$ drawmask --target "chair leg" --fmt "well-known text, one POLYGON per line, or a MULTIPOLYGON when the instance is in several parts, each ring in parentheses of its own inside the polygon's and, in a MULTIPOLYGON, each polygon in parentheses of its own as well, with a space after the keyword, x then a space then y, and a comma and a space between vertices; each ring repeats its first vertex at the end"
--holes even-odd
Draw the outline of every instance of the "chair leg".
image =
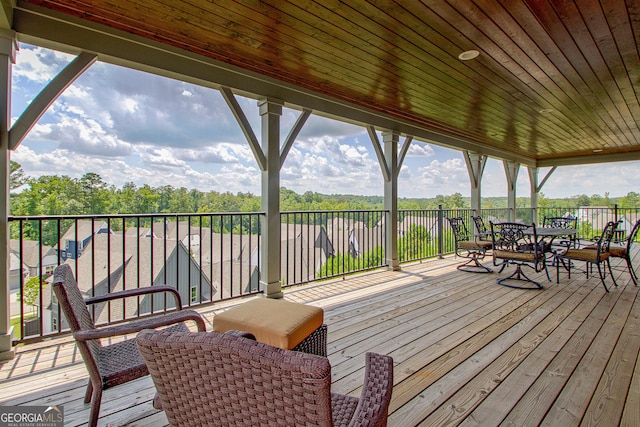
POLYGON ((84 403, 89 403, 91 400, 93 389, 93 385, 91 379, 90 379, 87 386, 85 394, 84 403))
POLYGON ((497 279, 497 283, 503 286, 519 289, 543 289, 543 287, 540 283, 533 280, 526 276, 522 269, 520 264, 516 264, 516 270, 510 276, 503 278, 497 279), (527 286, 518 286, 504 281, 510 281, 508 280, 527 282, 535 285, 535 287, 527 286))
POLYGON ((597 263, 597 267, 598 271, 602 284, 607 292, 609 292, 609 290, 606 285, 605 280, 604 273, 602 270, 601 263, 597 263))
POLYGON ((478 256, 472 256, 466 263, 458 265, 456 268, 461 271, 476 273, 490 273, 494 271, 478 262, 478 256))
POLYGON ((608 269, 612 278, 612 280, 615 286, 617 287, 618 285, 614 274, 613 273, 612 267, 609 259, 606 260, 608 268, 608 269))
POLYGON ((543 267, 547 277, 547 279, 550 283, 551 281, 551 280, 547 267, 546 262, 543 262, 543 267))
POLYGON ((628 270, 632 280, 635 286, 638 286, 638 278, 633 267, 632 262, 628 254, 625 259, 626 259, 628 270))
POLYGON ((88 422, 89 427, 96 427, 98 422, 100 408, 101 404, 102 388, 97 386, 94 391, 93 396, 91 402, 91 408, 90 413, 89 424, 88 422))

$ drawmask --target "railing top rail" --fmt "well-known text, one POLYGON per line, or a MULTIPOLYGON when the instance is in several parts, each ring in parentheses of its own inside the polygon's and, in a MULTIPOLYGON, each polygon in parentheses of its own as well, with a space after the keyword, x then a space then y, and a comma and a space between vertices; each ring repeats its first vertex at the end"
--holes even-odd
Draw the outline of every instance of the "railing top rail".
POLYGON ((358 209, 356 210, 305 210, 283 211, 279 212, 282 214, 287 214, 308 213, 346 213, 369 212, 389 212, 389 209, 358 209))
POLYGON ((213 216, 247 215, 264 215, 264 212, 208 212, 199 212, 197 213, 161 213, 139 214, 98 214, 76 215, 59 215, 37 216, 9 216, 8 220, 45 220, 58 219, 62 220, 69 219, 89 219, 138 218, 142 217, 147 218, 182 217, 213 216))

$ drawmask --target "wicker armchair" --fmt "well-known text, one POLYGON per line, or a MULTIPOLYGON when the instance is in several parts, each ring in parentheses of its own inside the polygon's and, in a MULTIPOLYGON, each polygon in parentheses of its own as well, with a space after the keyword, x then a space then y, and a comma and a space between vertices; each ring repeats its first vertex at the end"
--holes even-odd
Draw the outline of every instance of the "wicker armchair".
POLYGON ((207 330, 204 321, 199 314, 191 310, 181 310, 181 299, 176 290, 167 286, 158 286, 121 291, 84 300, 69 265, 64 264, 57 267, 54 272, 53 289, 70 327, 89 373, 89 381, 85 396, 85 403, 91 402, 89 426, 97 425, 103 390, 148 375, 148 370, 138 351, 134 339, 125 340, 102 346, 101 339, 136 333, 144 329, 163 327, 173 325, 169 328, 176 331, 188 331, 185 321, 194 321, 200 331, 207 330), (87 305, 128 297, 159 292, 168 292, 174 296, 178 310, 162 316, 151 317, 111 326, 96 328, 87 305))
POLYGON ((365 381, 360 398, 331 392, 331 368, 329 360, 325 357, 278 348, 229 333, 176 333, 161 331, 142 331, 136 338, 142 356, 147 364, 169 422, 173 426, 302 426, 306 425, 323 426, 343 425, 356 426, 386 426, 388 411, 393 385, 393 361, 391 357, 372 353, 366 354, 365 381))

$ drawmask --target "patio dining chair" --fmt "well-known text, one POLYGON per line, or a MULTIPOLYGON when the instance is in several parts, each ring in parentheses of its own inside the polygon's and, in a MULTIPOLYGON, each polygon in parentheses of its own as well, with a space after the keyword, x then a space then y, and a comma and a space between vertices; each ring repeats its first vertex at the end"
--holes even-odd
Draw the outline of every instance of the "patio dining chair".
POLYGON ((477 235, 479 239, 491 243, 490 232, 487 228, 482 217, 480 216, 471 216, 475 226, 477 235))
POLYGON ((497 283, 504 286, 522 289, 542 289, 543 287, 540 283, 529 278, 523 271, 523 267, 531 268, 535 272, 545 272, 548 280, 551 281, 546 264, 546 259, 542 244, 538 239, 535 224, 527 224, 507 222, 503 223, 496 223, 490 222, 491 235, 493 244, 493 262, 495 266, 500 266, 500 274, 507 266, 514 265, 516 270, 509 276, 497 279, 497 283))
MULTIPOLYGON (((572 216, 564 217, 547 217, 545 216, 543 220, 543 227, 567 229, 577 229, 577 218, 572 216)), ((554 253, 565 250, 570 247, 577 247, 576 234, 571 234, 560 240, 553 240, 546 250, 554 253)))
POLYGON ((560 266, 567 270, 569 279, 571 276, 571 271, 574 266, 573 261, 585 261, 585 274, 588 279, 589 273, 594 265, 597 267, 601 282, 607 292, 610 292, 605 282, 606 272, 603 267, 605 263, 614 284, 617 287, 615 275, 613 273, 610 260, 611 254, 610 249, 612 240, 616 229, 619 223, 610 220, 605 227, 601 235, 595 242, 588 246, 580 248, 569 248, 564 252, 556 253, 556 281, 559 283, 560 266))
POLYGON ((491 242, 474 238, 470 235, 462 218, 461 217, 453 218, 448 218, 455 240, 455 250, 456 256, 468 259, 468 261, 455 267, 461 271, 477 273, 489 273, 493 270, 483 265, 478 261, 484 259, 487 250, 491 249, 491 242))
POLYGON ((165 327, 174 331, 189 331, 184 321, 194 321, 200 331, 207 330, 204 321, 198 313, 192 310, 182 310, 180 295, 175 289, 168 286, 156 286, 126 290, 86 299, 82 295, 69 265, 63 263, 54 270, 53 290, 70 327, 89 374, 89 380, 85 395, 85 403, 91 402, 89 426, 97 426, 103 390, 148 375, 148 370, 139 353, 134 339, 120 340, 104 346, 100 339, 122 337, 127 334, 133 334, 145 329, 165 327), (150 317, 110 326, 96 327, 87 305, 131 297, 135 297, 156 293, 168 293, 174 296, 177 310, 161 316, 150 317))
POLYGON ((386 426, 393 385, 393 361, 391 357, 373 353, 366 353, 364 383, 360 398, 331 392, 331 364, 326 357, 274 347, 239 335, 238 331, 191 333, 156 331, 143 331, 135 338, 156 387, 161 405, 171 426, 365 426, 386 426))
POLYGON ((625 260, 628 271, 635 286, 638 286, 638 277, 633 265, 635 252, 639 249, 636 241, 640 230, 640 219, 634 225, 626 240, 623 245, 610 245, 610 253, 612 258, 621 258, 625 260), (635 250, 633 249, 635 244, 635 250))
MULTIPOLYGON (((613 237, 609 249, 610 257, 615 259, 616 257, 625 261, 625 267, 628 271, 631 278, 636 287, 638 284, 638 277, 633 264, 634 260, 637 256, 637 253, 640 249, 637 244, 636 240, 640 229, 640 220, 638 220, 632 228, 626 239, 620 244, 613 244, 613 237)), ((583 249, 597 249, 597 244, 591 244, 583 249)), ((615 269, 613 265, 611 269, 615 269)))

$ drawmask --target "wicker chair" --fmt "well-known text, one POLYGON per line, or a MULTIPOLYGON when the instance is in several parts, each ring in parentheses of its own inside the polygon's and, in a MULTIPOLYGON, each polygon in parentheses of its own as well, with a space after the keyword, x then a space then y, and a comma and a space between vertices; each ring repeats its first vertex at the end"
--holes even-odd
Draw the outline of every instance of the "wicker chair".
POLYGON ((391 357, 372 353, 366 353, 365 381, 360 398, 331 392, 331 368, 329 360, 325 357, 278 348, 227 332, 223 334, 215 332, 197 333, 175 333, 163 331, 142 331, 136 338, 142 356, 147 364, 163 408, 171 426, 302 426, 306 425, 321 426, 345 425, 354 426, 386 426, 393 385, 393 361, 391 357))
POLYGON ((138 351, 134 339, 125 340, 102 346, 101 339, 136 333, 144 329, 168 326, 174 331, 188 331, 185 321, 194 321, 200 331, 207 330, 204 321, 199 314, 191 310, 181 310, 181 299, 176 290, 167 286, 157 286, 121 291, 84 300, 69 265, 64 264, 57 267, 54 272, 53 289, 72 332, 89 373, 89 381, 85 396, 85 403, 91 402, 89 426, 97 425, 103 390, 148 375, 148 370, 138 351), (122 299, 126 297, 136 296, 167 291, 174 296, 178 310, 165 315, 146 318, 116 325, 96 328, 87 306, 115 299, 122 299))
POLYGON ((463 220, 460 216, 456 218, 446 218, 449 222, 454 235, 456 256, 469 259, 468 261, 457 266, 457 270, 476 273, 491 273, 491 269, 479 263, 479 260, 484 259, 487 250, 491 249, 492 242, 473 238, 469 233, 463 220))
POLYGON ((538 238, 535 224, 525 224, 508 222, 495 224, 490 222, 492 240, 493 244, 493 256, 494 266, 501 266, 500 273, 509 265, 515 265, 516 269, 510 276, 497 279, 497 283, 504 286, 523 289, 543 289, 542 285, 526 276, 522 268, 526 266, 537 272, 545 271, 548 280, 551 281, 546 265, 543 247, 538 238))
POLYGON ((606 272, 601 264, 606 264, 615 287, 617 284, 615 276, 613 273, 610 260, 611 255, 610 251, 610 247, 618 222, 609 221, 605 227, 601 235, 594 244, 580 249, 569 248, 565 252, 556 254, 556 280, 559 284, 559 275, 560 263, 567 270, 569 279, 571 276, 571 270, 573 266, 573 261, 584 261, 586 265, 585 272, 588 278, 590 269, 594 264, 597 268, 602 284, 607 292, 610 292, 605 282, 606 272))

